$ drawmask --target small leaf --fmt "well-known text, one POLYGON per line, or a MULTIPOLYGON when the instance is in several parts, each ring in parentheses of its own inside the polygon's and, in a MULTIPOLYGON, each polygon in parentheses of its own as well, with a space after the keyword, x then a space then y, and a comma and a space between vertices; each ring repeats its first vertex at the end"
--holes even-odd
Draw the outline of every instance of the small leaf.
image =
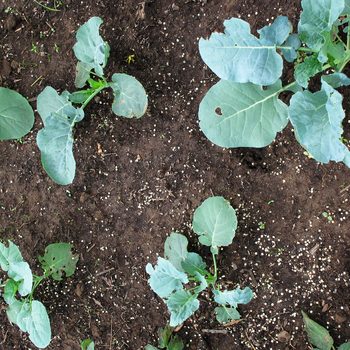
POLYGON ((287 61, 292 63, 293 62, 297 59, 298 55, 297 51, 300 47, 301 46, 301 42, 297 34, 291 34, 288 38, 286 42, 282 45, 283 47, 282 52, 284 57, 287 61))
POLYGON ((266 26, 258 31, 260 35, 260 40, 265 43, 268 44, 276 45, 280 46, 286 41, 293 29, 292 25, 287 16, 278 16, 275 20, 271 25, 266 26))
POLYGON ((305 60, 305 61, 297 65, 294 74, 296 80, 299 85, 305 88, 307 88, 309 83, 310 78, 311 78, 323 70, 323 68, 322 64, 318 59, 317 57, 313 56, 308 56, 305 60))
POLYGON ((203 275, 198 272, 196 272, 195 275, 196 281, 200 283, 200 285, 194 289, 197 294, 203 291, 208 287, 208 283, 206 279, 203 275))
POLYGON ((138 118, 142 117, 145 113, 147 109, 148 101, 147 95, 142 85, 138 80, 131 76, 126 74, 113 74, 112 78, 112 82, 111 86, 114 92, 114 99, 112 107, 113 112, 118 116, 129 118, 138 118))
POLYGON ((58 281, 62 280, 63 272, 65 275, 65 277, 69 277, 73 275, 75 271, 78 260, 78 256, 72 254, 72 248, 71 244, 67 243, 54 243, 46 247, 44 256, 39 256, 39 261, 43 269, 47 275, 52 277, 54 280, 58 281))
POLYGON ((186 258, 181 264, 184 271, 189 274, 193 276, 195 276, 197 272, 203 275, 207 274, 206 268, 206 264, 203 260, 201 256, 196 253, 189 252, 191 253, 188 253, 186 258))
POLYGON ((159 336, 159 341, 158 346, 162 349, 166 348, 172 335, 173 331, 172 327, 171 327, 167 325, 166 327, 162 328, 160 328, 158 332, 159 336))
POLYGON ((342 86, 349 86, 350 84, 350 78, 349 78, 343 73, 335 72, 337 73, 335 73, 328 75, 323 75, 321 79, 334 88, 338 88, 342 86))
POLYGON ((32 129, 34 122, 34 113, 32 108, 27 100, 21 95, 15 91, 11 90, 7 88, 0 87, 0 140, 18 139, 26 135, 32 129))
POLYGON ((23 258, 18 247, 11 241, 9 241, 9 246, 7 247, 2 243, 0 243, 0 266, 2 270, 6 272, 10 267, 10 265, 14 263, 23 262, 23 258))
POLYGON ((175 290, 181 289, 184 282, 184 284, 188 283, 188 279, 186 274, 182 272, 177 270, 169 261, 159 257, 156 265, 154 269, 151 264, 147 264, 146 268, 146 272, 150 275, 148 282, 155 293, 162 298, 166 298, 175 290))
POLYGON ((283 90, 280 80, 273 86, 266 89, 256 85, 250 84, 239 84, 228 81, 221 80, 209 90, 200 105, 199 110, 200 128, 209 140, 215 144, 224 147, 264 147, 270 144, 276 138, 276 134, 284 129, 288 122, 288 108, 278 97, 283 90))
POLYGON ((16 282, 12 279, 9 279, 6 284, 4 288, 4 292, 3 297, 5 301, 8 305, 10 305, 16 302, 16 298, 15 297, 18 290, 18 286, 16 282))
POLYGON ((199 308, 199 301, 197 300, 197 296, 192 294, 188 290, 181 289, 171 294, 169 298, 166 302, 168 309, 171 314, 170 321, 170 326, 173 327, 179 326, 181 324, 194 314, 199 308))
MULTIPOLYGON (((88 66, 95 71, 96 74, 101 77, 103 76, 103 69, 108 61, 110 49, 108 43, 104 42, 102 38, 99 33, 99 28, 103 22, 101 18, 97 17, 92 17, 84 24, 79 28, 76 35, 77 43, 74 45, 73 50, 78 60, 85 64, 85 68, 88 66)), ((78 81, 80 86, 83 79, 78 81)))
POLYGON ((236 308, 232 307, 221 306, 215 308, 215 312, 217 321, 222 324, 225 324, 233 320, 239 320, 241 317, 240 313, 238 312, 236 308))
POLYGON ((91 339, 86 339, 81 342, 81 350, 93 350, 95 349, 95 345, 93 340, 91 339))
POLYGON ((73 103, 79 104, 83 104, 94 92, 94 90, 90 89, 86 90, 82 90, 75 92, 74 92, 69 96, 69 100, 73 103))
POLYGON ((252 300, 254 296, 252 290, 248 287, 247 287, 243 289, 243 290, 239 288, 230 291, 226 290, 222 292, 217 290, 214 291, 214 299, 218 304, 225 305, 229 305, 232 307, 237 308, 238 304, 247 304, 252 300))
POLYGON ((350 350, 350 342, 346 342, 348 343, 344 343, 338 347, 338 350, 350 350))
POLYGON ((208 40, 200 39, 199 44, 200 54, 203 60, 214 73, 221 79, 239 83, 250 83, 267 86, 275 83, 282 76, 283 62, 281 56, 277 53, 275 44, 266 44, 265 40, 259 39, 252 35, 249 23, 237 18, 233 18, 224 22, 225 30, 224 34, 214 32, 208 40))
POLYGON ((149 344, 147 346, 146 344, 145 350, 160 350, 158 348, 153 346, 149 344))
POLYGON ((302 146, 318 161, 322 163, 328 163, 331 161, 342 161, 346 163, 349 159, 350 153, 348 149, 341 141, 341 137, 343 133, 342 122, 345 117, 345 113, 342 107, 343 96, 324 81, 322 85, 322 90, 318 92, 314 93, 307 91, 296 93, 292 98, 290 104, 290 120, 294 127, 297 139, 302 146))
POLYGON ((310 343, 315 346, 321 350, 330 350, 333 346, 334 342, 328 331, 323 327, 311 319, 310 319, 306 313, 302 312, 304 324, 310 343))
POLYGON ((302 0, 302 6, 303 10, 301 16, 299 24, 299 32, 301 40, 307 44, 307 46, 317 51, 321 49, 325 42, 325 37, 332 29, 333 24, 335 23, 342 12, 344 8, 344 0, 316 0, 302 0))
POLYGON ((78 88, 83 88, 90 77, 91 70, 92 68, 89 64, 81 62, 78 62, 76 68, 75 87, 78 88))
POLYGON ((169 260, 175 267, 178 271, 183 271, 182 263, 186 258, 188 254, 187 248, 188 244, 188 240, 184 235, 174 232, 166 239, 164 247, 164 254, 165 258, 169 260))
POLYGON ((33 284, 33 277, 32 272, 27 262, 14 262, 16 263, 11 263, 8 272, 8 276, 18 283, 18 289, 19 293, 21 296, 25 296, 31 293, 33 284))
POLYGON ((201 244, 215 248, 231 244, 234 237, 237 226, 237 218, 234 210, 231 206, 229 202, 222 197, 210 197, 203 202, 195 211, 193 219, 193 229, 196 234, 199 235, 199 241, 201 244))
POLYGON ((184 344, 182 340, 179 336, 175 335, 176 336, 172 337, 168 345, 167 350, 183 350, 184 348, 184 344))

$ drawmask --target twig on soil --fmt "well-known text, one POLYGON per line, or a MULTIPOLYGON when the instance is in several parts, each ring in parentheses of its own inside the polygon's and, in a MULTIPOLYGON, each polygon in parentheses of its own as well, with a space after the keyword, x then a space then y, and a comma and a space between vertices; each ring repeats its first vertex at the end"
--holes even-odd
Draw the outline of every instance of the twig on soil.
POLYGON ((202 329, 203 334, 204 333, 219 334, 228 334, 228 331, 226 330, 209 329, 202 329))
POLYGON ((100 272, 96 274, 96 277, 100 276, 104 274, 108 274, 107 273, 112 271, 116 268, 113 267, 113 268, 108 269, 100 272))

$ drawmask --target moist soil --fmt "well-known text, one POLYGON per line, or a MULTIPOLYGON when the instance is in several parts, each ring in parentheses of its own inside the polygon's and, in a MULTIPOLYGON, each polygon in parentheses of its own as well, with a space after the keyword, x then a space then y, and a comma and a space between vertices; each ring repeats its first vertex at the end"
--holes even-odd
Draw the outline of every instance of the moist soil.
MULTIPOLYGON (((210 252, 198 245, 190 226, 194 210, 207 196, 218 195, 226 197, 238 211, 239 227, 233 244, 222 250, 219 259, 220 281, 224 287, 250 286, 257 296, 249 305, 240 307, 242 322, 226 327, 217 324, 209 295, 201 295, 201 309, 177 331, 191 349, 201 350, 238 349, 310 349, 302 325, 301 310, 305 310, 317 321, 328 327, 337 344, 350 340, 350 302, 349 283, 350 265, 349 170, 342 164, 321 165, 308 158, 295 140, 291 128, 287 128, 272 145, 263 149, 223 149, 211 144, 199 130, 197 112, 200 100, 217 79, 203 63, 198 53, 198 39, 223 29, 223 20, 236 16, 249 21, 254 32, 281 14, 287 15, 295 25, 299 19, 300 1, 235 0, 63 0, 58 12, 47 11, 31 0, 0 0, 0 85, 17 90, 31 101, 34 108, 37 96, 47 84, 59 90, 74 90, 75 60, 72 50, 76 29, 93 15, 103 18, 102 34, 112 48, 106 72, 109 77, 116 71, 133 75, 143 83, 149 95, 149 107, 145 117, 138 120, 116 118, 110 109, 112 98, 108 93, 99 96, 86 110, 86 117, 75 129, 76 178, 71 186, 59 186, 53 183, 43 171, 35 138, 41 124, 37 114, 34 130, 20 141, 0 143, 0 231, 2 240, 12 239, 19 246, 25 258, 39 274, 37 258, 48 244, 55 242, 71 242, 80 258, 75 276, 58 283, 45 282, 35 296, 47 306, 52 325, 53 339, 48 349, 79 349, 79 341, 92 336, 98 349, 142 349, 148 343, 156 344, 158 328, 166 324, 168 316, 164 303, 149 289, 145 267, 148 262, 154 263, 163 252, 164 241, 172 230, 182 231, 189 238, 191 250, 200 252, 211 265, 210 252), (136 60, 128 65, 126 58, 133 54, 136 60), (332 217, 328 219, 322 215, 326 212, 332 217)), ((0 317, 0 349, 34 349, 27 336, 9 323, 2 303, 0 317)), ((344 108, 350 112, 349 92, 344 90, 344 108)), ((285 84, 293 77, 289 66, 284 75, 285 84)), ((345 137, 350 138, 349 125, 345 124, 345 137)))

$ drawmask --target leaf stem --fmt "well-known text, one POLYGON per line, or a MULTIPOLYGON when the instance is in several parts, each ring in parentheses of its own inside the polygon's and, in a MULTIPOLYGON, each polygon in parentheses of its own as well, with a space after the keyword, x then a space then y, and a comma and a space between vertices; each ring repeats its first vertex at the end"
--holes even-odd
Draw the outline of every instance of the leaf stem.
POLYGON ((103 90, 108 87, 109 87, 109 84, 105 84, 107 85, 104 85, 95 90, 87 99, 83 104, 82 103, 81 109, 84 109, 91 101, 91 100, 103 90))
POLYGON ((217 280, 217 265, 216 256, 212 251, 212 255, 214 267, 214 274, 213 278, 214 276, 213 286, 215 289, 215 285, 217 280))

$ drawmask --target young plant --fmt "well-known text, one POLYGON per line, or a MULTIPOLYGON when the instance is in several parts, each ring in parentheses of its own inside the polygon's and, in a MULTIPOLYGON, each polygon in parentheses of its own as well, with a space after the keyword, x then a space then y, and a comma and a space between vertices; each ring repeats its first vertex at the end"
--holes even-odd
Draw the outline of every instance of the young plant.
POLYGON ((57 281, 61 281, 64 273, 67 278, 74 274, 78 258, 71 253, 71 245, 66 243, 57 243, 49 245, 45 250, 45 254, 38 258, 44 273, 40 276, 33 275, 28 263, 24 261, 18 247, 10 241, 8 247, 0 242, 0 266, 2 271, 6 272, 8 277, 2 286, 4 289, 2 296, 7 305, 6 311, 9 321, 17 325, 23 332, 27 332, 32 343, 39 348, 44 348, 48 346, 51 340, 51 332, 50 321, 45 306, 39 301, 34 299, 34 293, 38 286, 46 279, 50 277, 57 281))
POLYGON ((181 338, 177 335, 173 335, 174 330, 171 326, 167 326, 164 328, 160 328, 158 332, 159 337, 158 340, 158 347, 155 347, 151 345, 147 345, 144 350, 157 350, 161 349, 172 350, 183 350, 184 348, 184 344, 181 338))
POLYGON ((81 345, 81 350, 93 350, 95 349, 95 345, 93 340, 88 338, 88 339, 83 340, 80 345, 81 345))
POLYGON ((104 69, 109 58, 110 48, 99 34, 99 28, 103 21, 98 17, 93 17, 78 29, 76 36, 77 41, 73 49, 76 57, 79 61, 76 68, 75 86, 80 89, 88 85, 87 88, 71 93, 64 91, 61 95, 53 88, 49 86, 42 91, 37 100, 37 109, 45 127, 37 134, 37 143, 41 153, 41 159, 43 167, 52 180, 59 184, 64 185, 72 183, 75 176, 76 164, 73 153, 73 127, 84 118, 84 109, 102 90, 111 88, 114 95, 112 110, 117 116, 129 118, 141 118, 147 110, 148 99, 144 88, 134 77, 121 73, 114 74, 109 83, 104 76, 104 69))
POLYGON ((342 105, 343 96, 335 89, 350 84, 350 79, 342 72, 350 61, 350 33, 349 29, 350 11, 350 0, 302 0, 303 11, 298 26, 298 33, 293 33, 293 28, 287 17, 281 16, 276 19, 273 24, 258 31, 259 37, 252 35, 249 23, 237 18, 233 18, 224 22, 225 30, 224 34, 214 33, 208 40, 200 39, 199 46, 201 57, 208 66, 221 80, 209 90, 200 105, 199 111, 200 127, 211 142, 223 147, 231 148, 240 147, 265 147, 275 139, 277 133, 287 127, 288 121, 292 123, 297 140, 316 161, 326 163, 332 161, 343 162, 350 168, 350 153, 342 138, 342 124, 345 114, 342 105), (283 86, 280 79, 283 71, 283 58, 289 62, 294 62, 294 73, 295 81, 283 86), (308 91, 309 79, 320 73, 324 74, 329 70, 334 73, 321 76, 322 87, 320 91, 313 93, 308 91), (289 108, 278 96, 285 91, 295 93, 291 99, 289 108))
POLYGON ((217 256, 221 247, 231 245, 237 226, 237 220, 235 211, 223 197, 209 197, 196 209, 193 219, 193 231, 198 235, 198 239, 201 244, 210 247, 214 266, 213 273, 209 272, 202 257, 196 253, 187 251, 188 241, 184 235, 174 232, 166 240, 164 248, 165 259, 159 257, 155 268, 150 264, 146 265, 146 270, 150 277, 148 281, 153 291, 164 300, 170 313, 170 326, 175 327, 181 324, 194 314, 199 308, 200 304, 198 298, 201 292, 209 288, 211 289, 215 302, 220 305, 215 310, 217 321, 224 324, 241 318, 237 308, 238 304, 248 304, 254 296, 251 289, 247 287, 243 289, 227 290, 222 291, 218 282, 217 256))
MULTIPOLYGON (((319 350, 335 350, 334 341, 328 331, 323 327, 308 317, 307 313, 302 312, 305 329, 307 333, 310 343, 314 346, 319 350)), ((350 342, 346 342, 339 346, 336 350, 350 350, 350 342)))
POLYGON ((0 87, 0 140, 19 139, 27 134, 32 129, 34 122, 34 113, 32 108, 26 99, 21 95, 15 91, 8 89, 9 88, 0 87))

